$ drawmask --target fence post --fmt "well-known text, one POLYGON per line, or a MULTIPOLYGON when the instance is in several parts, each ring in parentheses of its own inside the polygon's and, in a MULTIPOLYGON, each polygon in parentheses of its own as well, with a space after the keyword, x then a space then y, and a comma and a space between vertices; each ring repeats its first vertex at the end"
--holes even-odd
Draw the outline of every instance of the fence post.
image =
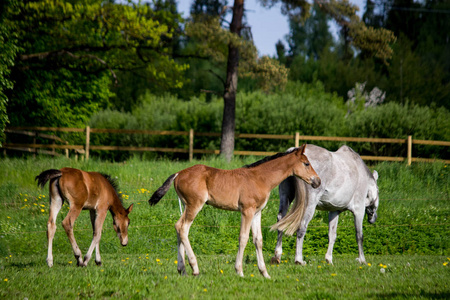
POLYGON ((297 147, 298 149, 299 145, 299 132, 295 132, 295 147, 297 147))
POLYGON ((412 161, 412 137, 413 136, 409 135, 407 141, 407 165, 410 166, 412 161))
POLYGON ((89 158, 89 154, 90 138, 90 127, 88 126, 86 126, 86 137, 85 150, 86 162, 89 158))
MULTIPOLYGON (((33 144, 34 146, 37 142, 38 132, 36 132, 38 131, 34 132, 33 140, 33 144)), ((37 147, 36 149, 35 147, 33 153, 33 158, 36 158, 36 154, 38 151, 37 147)))
POLYGON ((194 136, 194 130, 191 128, 189 132, 189 161, 192 161, 193 159, 194 136))

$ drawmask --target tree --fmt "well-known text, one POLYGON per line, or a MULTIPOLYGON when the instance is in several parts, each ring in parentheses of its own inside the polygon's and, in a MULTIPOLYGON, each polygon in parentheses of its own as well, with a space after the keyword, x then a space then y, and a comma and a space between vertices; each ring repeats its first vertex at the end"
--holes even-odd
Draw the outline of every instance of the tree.
POLYGON ((200 16, 193 16, 192 21, 187 23, 186 30, 187 35, 196 41, 196 53, 200 53, 204 57, 208 57, 218 63, 226 66, 225 78, 221 78, 220 74, 215 74, 223 84, 223 89, 222 93, 224 101, 224 109, 223 113, 220 151, 222 156, 229 162, 232 158, 234 149, 235 119, 236 96, 238 80, 238 75, 247 76, 254 78, 261 88, 267 92, 274 88, 282 88, 287 82, 287 69, 277 61, 268 57, 257 58, 257 51, 251 39, 251 34, 249 28, 244 22, 244 0, 235 0, 232 9, 232 18, 228 28, 226 29, 221 26, 223 19, 222 17, 226 10, 222 10, 222 15, 216 17, 212 16, 208 17, 204 15, 200 16))
MULTIPOLYGON (((392 50, 389 45, 396 40, 393 33, 384 29, 375 29, 371 27, 367 27, 359 18, 356 14, 357 6, 351 5, 348 1, 330 0, 314 0, 324 12, 332 17, 340 25, 348 29, 349 37, 354 46, 371 52, 375 56, 380 58, 385 61, 392 56, 392 50)), ((199 36, 203 34, 203 38, 207 40, 224 40, 225 36, 228 42, 227 65, 227 69, 224 94, 224 109, 221 138, 221 154, 228 162, 231 158, 234 150, 235 110, 236 93, 237 89, 239 63, 242 58, 239 45, 234 38, 224 34, 223 30, 215 30, 214 32, 203 26, 203 32, 191 29, 190 33, 199 36), (210 35, 217 36, 212 38, 210 35), (220 33, 221 37, 217 37, 220 33)), ((310 14, 310 4, 305 0, 260 0, 261 4, 269 7, 278 3, 282 3, 282 12, 297 17, 298 21, 305 20, 310 14)), ((232 11, 232 20, 228 31, 239 39, 244 28, 243 20, 244 12, 244 0, 234 0, 232 11)), ((279 65, 271 64, 281 70, 283 70, 279 65)))
MULTIPOLYGON (((19 4, 13 17, 8 18, 5 22, 17 35, 21 51, 14 56, 14 66, 11 70, 10 78, 16 82, 16 88, 9 93, 9 113, 12 124, 47 124, 55 123, 60 126, 78 126, 86 124, 90 115, 101 108, 108 105, 111 95, 110 84, 119 84, 117 72, 133 72, 147 81, 164 88, 181 88, 183 84, 182 74, 187 66, 178 64, 171 56, 172 48, 171 40, 175 30, 171 25, 173 15, 165 15, 154 11, 150 5, 130 3, 126 4, 109 1, 96 0, 84 1, 42 0, 40 1, 24 1, 19 4)), ((12 11, 12 6, 6 8, 12 11)))
POLYGON ((19 50, 17 39, 17 35, 11 26, 6 23, 5 20, 10 17, 11 12, 15 11, 15 9, 10 10, 6 9, 7 7, 16 8, 19 4, 17 0, 6 0, 0 3, 0 148, 4 139, 4 130, 8 122, 7 107, 8 99, 5 92, 13 88, 13 83, 9 78, 10 70, 14 63, 14 58, 19 50))
POLYGON ((295 16, 289 17, 290 31, 287 37, 289 48, 289 56, 292 58, 298 55, 302 55, 317 60, 325 47, 330 47, 333 43, 333 39, 332 35, 329 31, 328 20, 329 22, 330 17, 320 10, 319 4, 314 4, 312 8, 311 16, 303 22, 299 22, 295 16))

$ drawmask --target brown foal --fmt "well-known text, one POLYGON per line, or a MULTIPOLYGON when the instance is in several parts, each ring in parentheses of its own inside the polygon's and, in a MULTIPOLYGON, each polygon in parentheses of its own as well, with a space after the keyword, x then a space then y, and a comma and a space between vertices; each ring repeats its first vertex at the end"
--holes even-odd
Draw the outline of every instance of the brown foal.
POLYGON ((70 168, 63 168, 59 170, 52 169, 44 171, 36 177, 38 184, 41 188, 50 180, 49 188, 50 196, 50 202, 49 219, 47 225, 48 249, 47 263, 49 267, 53 267, 52 241, 56 230, 56 226, 55 222, 64 200, 67 201, 70 207, 66 217, 62 223, 72 247, 78 266, 87 266, 95 247, 96 253, 95 261, 97 265, 101 265, 101 259, 99 249, 99 244, 101 236, 103 224, 109 209, 113 217, 113 224, 122 245, 126 246, 128 242, 128 228, 130 221, 128 215, 133 208, 133 204, 127 209, 124 208, 117 192, 117 183, 107 175, 94 172, 85 172, 81 170, 70 168), (81 252, 76 242, 73 232, 74 223, 82 210, 89 210, 93 231, 93 240, 83 260, 81 252))
POLYGON ((264 262, 262 250, 261 212, 268 200, 271 190, 288 177, 294 175, 302 179, 316 189, 320 184, 320 179, 304 154, 305 144, 303 146, 287 153, 280 153, 244 167, 232 170, 224 170, 212 168, 204 165, 196 165, 171 175, 158 190, 154 193, 149 201, 150 205, 155 205, 167 193, 173 181, 178 198, 185 204, 185 209, 175 226, 178 239, 178 264, 177 268, 180 274, 186 274, 185 265, 185 250, 190 265, 193 270, 193 275, 199 275, 199 270, 196 257, 189 242, 188 235, 190 227, 194 219, 205 203, 221 209, 241 212, 241 224, 239 240, 239 249, 237 255, 235 267, 237 273, 243 277, 243 270, 242 265, 244 250, 248 241, 250 228, 252 229, 253 239, 256 248, 257 262, 259 270, 264 277, 270 278, 264 262))

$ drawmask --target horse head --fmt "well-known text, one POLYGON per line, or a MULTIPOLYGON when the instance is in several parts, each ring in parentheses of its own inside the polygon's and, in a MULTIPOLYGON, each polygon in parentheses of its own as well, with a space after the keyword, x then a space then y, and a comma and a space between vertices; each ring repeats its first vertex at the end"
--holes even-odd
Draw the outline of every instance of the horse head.
POLYGON ((126 246, 128 243, 128 229, 130 222, 128 215, 132 210, 133 206, 133 204, 131 204, 128 208, 124 210, 126 212, 124 213, 118 213, 113 216, 113 226, 120 240, 122 246, 126 246))
POLYGON ((372 175, 373 175, 373 178, 369 178, 370 182, 368 192, 366 198, 366 213, 368 218, 368 222, 371 224, 375 223, 375 222, 377 218, 377 211, 379 204, 379 195, 377 183, 378 175, 377 171, 374 171, 372 175))
POLYGON ((299 148, 297 148, 293 151, 300 162, 295 164, 294 173, 295 176, 303 180, 308 184, 310 184, 313 188, 317 188, 321 185, 321 180, 320 178, 311 165, 308 159, 304 153, 306 147, 306 143, 299 148))

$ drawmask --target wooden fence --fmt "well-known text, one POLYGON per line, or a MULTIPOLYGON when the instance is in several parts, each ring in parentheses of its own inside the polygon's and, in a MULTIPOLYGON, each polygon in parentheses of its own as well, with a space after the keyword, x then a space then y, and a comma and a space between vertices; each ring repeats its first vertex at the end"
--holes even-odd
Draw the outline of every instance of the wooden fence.
MULTIPOLYGON (((52 144, 37 144, 34 142, 30 144, 4 143, 2 148, 6 151, 6 149, 35 152, 39 149, 44 153, 56 155, 56 149, 61 149, 65 150, 65 155, 69 157, 69 150, 74 150, 78 154, 85 155, 85 159, 89 160, 89 152, 92 150, 109 151, 127 151, 181 153, 187 153, 191 161, 194 154, 219 154, 220 150, 198 149, 194 149, 194 137, 220 137, 220 133, 206 133, 200 132, 194 133, 193 128, 188 131, 166 131, 144 130, 110 129, 105 129, 91 128, 88 126, 85 128, 68 128, 46 127, 11 127, 4 130, 8 134, 24 134, 29 136, 46 138, 53 140, 52 144), (106 133, 129 134, 183 136, 189 136, 189 142, 186 148, 135 147, 127 146, 90 145, 90 137, 91 133, 106 133), (70 145, 65 141, 54 135, 39 133, 39 132, 72 132, 85 133, 85 145, 70 145), (55 141, 62 143, 57 145, 55 141)), ((407 150, 407 157, 371 156, 361 156, 362 160, 381 161, 407 161, 408 165, 414 162, 431 162, 437 159, 412 157, 413 149, 413 145, 421 145, 450 146, 450 141, 444 141, 417 140, 408 135, 405 139, 381 138, 338 137, 307 136, 300 135, 297 131, 295 134, 289 135, 259 134, 250 134, 242 133, 236 134, 236 139, 243 138, 269 139, 286 140, 292 140, 294 146, 298 147, 300 142, 321 141, 357 142, 406 144, 407 150)), ((235 150, 234 155, 243 155, 266 156, 275 154, 275 152, 257 151, 245 151, 235 150)), ((450 160, 441 160, 449 164, 450 160)))

